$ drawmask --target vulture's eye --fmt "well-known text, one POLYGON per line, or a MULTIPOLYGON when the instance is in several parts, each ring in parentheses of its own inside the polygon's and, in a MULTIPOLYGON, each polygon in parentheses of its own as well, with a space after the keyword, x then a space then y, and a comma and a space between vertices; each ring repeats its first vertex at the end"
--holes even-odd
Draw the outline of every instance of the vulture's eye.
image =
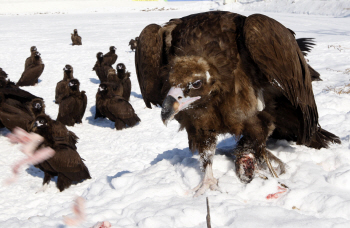
POLYGON ((202 85, 202 81, 200 80, 198 80, 196 81, 190 85, 190 89, 193 89, 191 88, 195 89, 199 89, 202 85))

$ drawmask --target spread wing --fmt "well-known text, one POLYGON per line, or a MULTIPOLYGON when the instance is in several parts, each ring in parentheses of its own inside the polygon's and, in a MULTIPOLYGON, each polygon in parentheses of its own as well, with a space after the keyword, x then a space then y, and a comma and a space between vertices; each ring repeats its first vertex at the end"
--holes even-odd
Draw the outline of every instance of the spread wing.
POLYGON ((244 40, 252 58, 272 85, 281 91, 284 95, 301 114, 299 120, 301 125, 300 130, 300 137, 298 140, 298 144, 308 144, 311 137, 317 129, 318 119, 317 107, 314 99, 309 70, 303 55, 292 33, 286 28, 278 22, 264 15, 255 14, 247 18, 243 30, 244 40))
POLYGON ((145 103, 148 108, 151 108, 151 104, 156 105, 162 105, 163 100, 166 94, 162 94, 162 90, 165 83, 165 79, 163 77, 160 73, 161 68, 163 65, 163 56, 165 55, 165 51, 163 49, 163 38, 159 34, 160 26, 155 24, 150 24, 143 29, 141 33, 137 42, 137 46, 135 54, 135 64, 137 76, 141 92, 145 103))

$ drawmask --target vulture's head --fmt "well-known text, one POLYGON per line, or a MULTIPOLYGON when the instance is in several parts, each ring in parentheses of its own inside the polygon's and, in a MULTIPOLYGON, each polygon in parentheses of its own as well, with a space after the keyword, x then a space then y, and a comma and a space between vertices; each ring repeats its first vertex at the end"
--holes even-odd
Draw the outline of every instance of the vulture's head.
POLYGON ((30 52, 34 52, 38 50, 37 49, 36 46, 33 46, 30 48, 30 52))
POLYGON ((31 103, 32 103, 31 108, 33 113, 36 114, 36 115, 45 111, 45 105, 43 100, 39 98, 34 98, 36 99, 33 99, 31 103))
POLYGON ((110 46, 109 50, 112 52, 115 52, 117 48, 114 46, 110 46))
POLYGON ((69 88, 73 91, 79 91, 79 88, 80 84, 79 80, 75 79, 71 79, 68 84, 69 88))
POLYGON ((109 85, 105 83, 101 83, 99 86, 98 91, 98 93, 105 94, 107 94, 109 90, 108 86, 109 85))
POLYGON ((36 59, 40 59, 41 58, 41 54, 37 51, 36 50, 34 56, 36 59))
POLYGON ((74 34, 77 34, 77 29, 74 29, 74 34))
POLYGON ((215 78, 211 76, 209 63, 204 58, 196 56, 186 56, 184 57, 178 57, 174 59, 169 75, 169 80, 171 87, 162 105, 161 116, 164 124, 173 119, 175 115, 181 111, 187 110, 193 108, 205 106, 216 94, 217 87, 215 84, 215 78))
POLYGON ((96 55, 97 59, 101 62, 103 59, 103 53, 102 52, 98 52, 96 55))
POLYGON ((73 72, 73 67, 72 66, 67 64, 66 66, 65 64, 65 67, 63 69, 64 72, 68 74, 71 74, 69 73, 73 72))
POLYGON ((44 115, 38 115, 32 123, 31 126, 31 131, 35 133, 37 133, 41 135, 45 133, 48 129, 49 125, 51 121, 51 118, 49 116, 42 114, 44 115))
POLYGON ((4 71, 2 70, 4 69, 0 68, 0 76, 3 77, 7 78, 8 74, 4 71))

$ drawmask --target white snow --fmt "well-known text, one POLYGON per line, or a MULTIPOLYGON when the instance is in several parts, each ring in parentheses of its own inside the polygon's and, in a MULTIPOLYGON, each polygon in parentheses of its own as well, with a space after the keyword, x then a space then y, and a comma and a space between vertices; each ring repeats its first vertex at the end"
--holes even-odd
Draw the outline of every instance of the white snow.
MULTIPOLYGON (((349 83, 350 53, 349 1, 287 0, 245 1, 224 5, 219 2, 156 2, 64 0, 57 1, 51 0, 0 0, 0 65, 12 81, 17 81, 23 72, 25 59, 30 55, 30 46, 37 46, 45 63, 45 69, 36 86, 22 88, 45 99, 47 113, 54 119, 57 115, 59 106, 53 103, 56 83, 63 78, 63 67, 69 63, 74 69, 74 77, 78 78, 88 97, 87 109, 82 123, 69 128, 79 136, 78 150, 90 171, 92 179, 75 185, 60 193, 52 180, 45 192, 35 192, 41 187, 44 173, 31 165, 21 172, 17 182, 9 186, 0 185, 0 227, 46 228, 51 227, 64 228, 63 217, 73 215, 71 208, 77 195, 86 199, 86 221, 79 227, 91 227, 99 221, 109 221, 113 227, 132 228, 182 227, 201 228, 206 227, 206 205, 205 196, 209 197, 212 227, 218 228, 231 227, 350 227, 350 95, 323 90, 328 86, 339 88, 349 83), (263 13, 275 19, 296 32, 297 38, 314 37, 317 44, 308 56, 309 64, 321 74, 322 81, 312 83, 322 127, 340 137, 342 145, 333 145, 328 149, 315 150, 284 141, 279 141, 269 144, 268 148, 287 165, 287 172, 276 179, 265 180, 257 178, 247 185, 241 183, 236 177, 232 159, 224 155, 235 146, 235 138, 229 135, 220 136, 212 169, 222 191, 208 191, 202 196, 195 198, 185 193, 199 184, 203 175, 199 166, 199 156, 189 151, 186 131, 178 132, 178 122, 172 121, 165 128, 160 117, 161 108, 146 109, 142 99, 134 67, 134 54, 128 45, 131 38, 135 38, 145 26, 151 23, 163 24, 172 18, 176 18, 212 9, 230 10, 247 16, 254 13, 263 13), (115 131, 113 122, 106 119, 94 119, 95 109, 95 96, 100 82, 92 68, 95 64, 97 52, 107 53, 112 45, 117 47, 118 63, 123 62, 131 73, 132 91, 130 101, 141 120, 137 126, 119 131, 115 131), (266 195, 277 192, 278 181, 286 184, 290 189, 278 199, 267 200, 266 195), (70 35, 74 29, 78 29, 83 46, 71 46, 70 35)), ((9 131, 0 129, 0 184, 11 174, 11 165, 23 157, 17 145, 11 145, 5 136, 9 131)))

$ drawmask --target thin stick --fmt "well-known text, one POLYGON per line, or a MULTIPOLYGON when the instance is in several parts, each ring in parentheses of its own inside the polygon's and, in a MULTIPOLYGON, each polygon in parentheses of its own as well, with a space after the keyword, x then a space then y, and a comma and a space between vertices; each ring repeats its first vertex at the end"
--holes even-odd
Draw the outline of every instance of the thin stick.
POLYGON ((209 206, 208 197, 206 197, 207 211, 206 222, 207 220, 207 228, 211 228, 211 223, 210 214, 210 210, 209 206))

